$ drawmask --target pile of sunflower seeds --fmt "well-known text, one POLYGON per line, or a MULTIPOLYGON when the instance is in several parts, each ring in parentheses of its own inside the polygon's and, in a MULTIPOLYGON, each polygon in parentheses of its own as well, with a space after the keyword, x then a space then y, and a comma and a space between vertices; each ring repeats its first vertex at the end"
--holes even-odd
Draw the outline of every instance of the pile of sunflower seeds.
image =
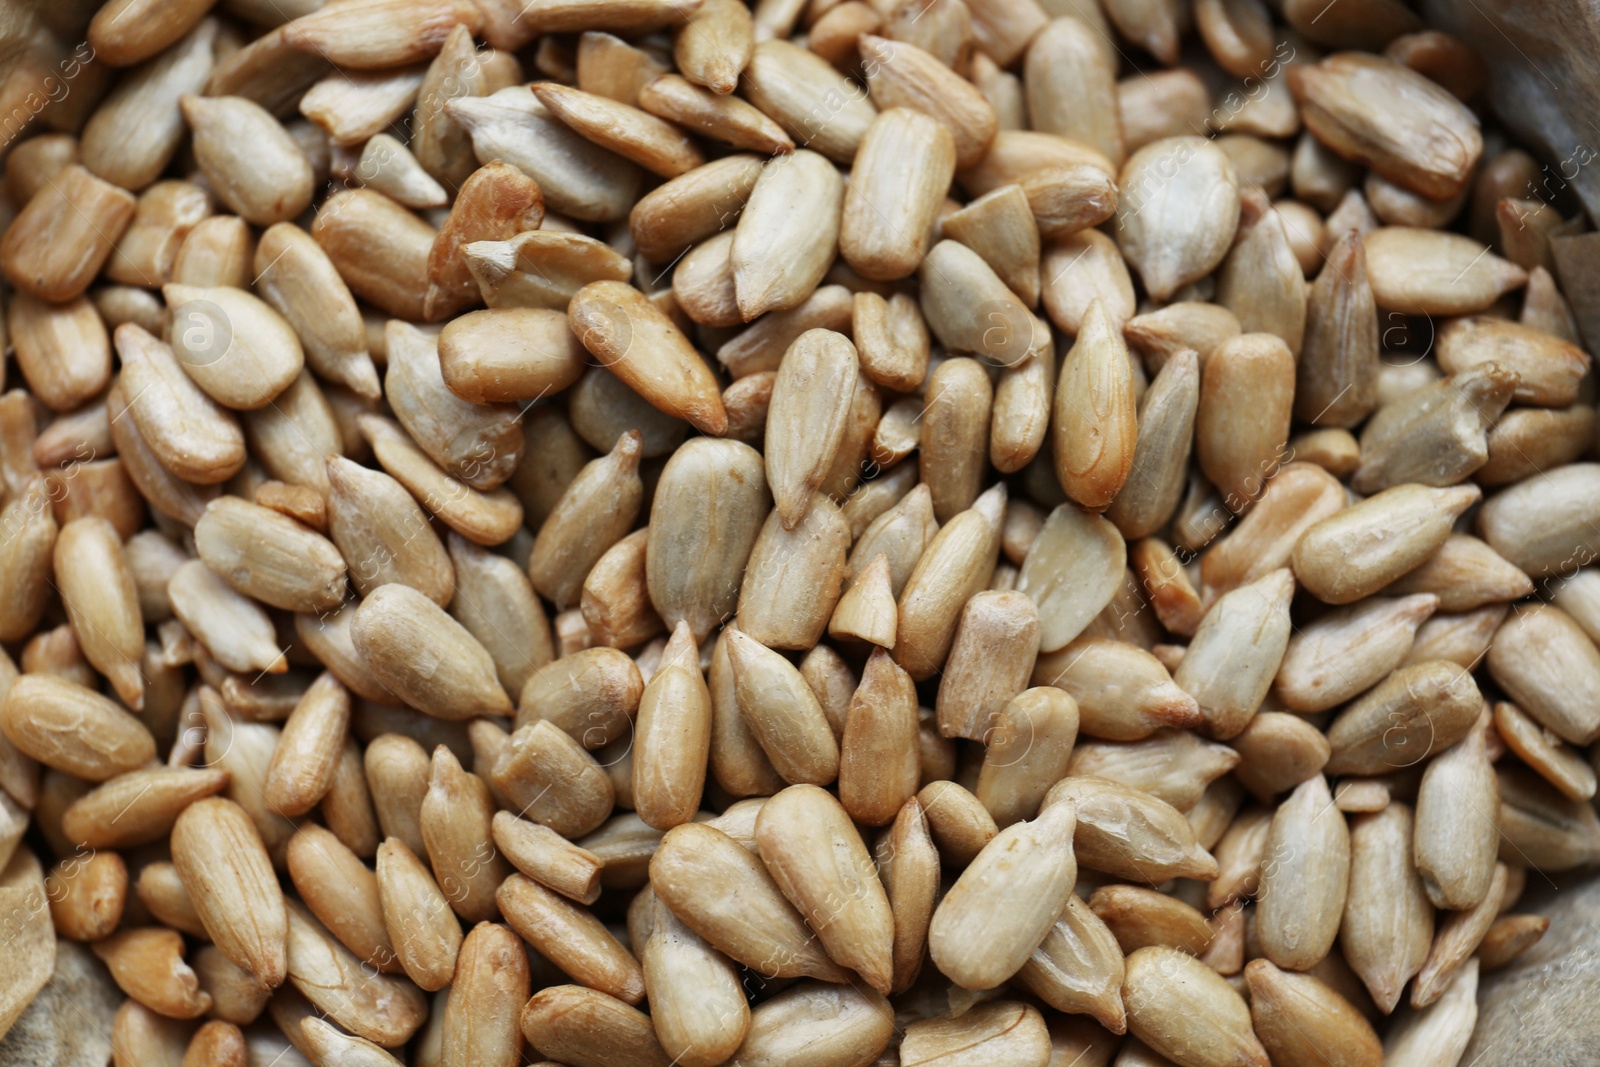
POLYGON ((1600 322, 1600 240, 1552 171, 1485 125, 1485 64, 1393 0, 530 0, 110 0, 76 40, 42 28, 23 61, 65 87, 6 148, 0 240, 11 380, 0 418, 0 1034, 51 980, 59 939, 87 943, 125 997, 108 1026, 117 1066, 715 1067, 1455 1067, 1474 1030, 1478 978, 1537 944, 1549 920, 1514 910, 1525 885, 1600 860, 1595 746, 1600 722, 1600 518, 1593 376, 1578 325, 1600 322))

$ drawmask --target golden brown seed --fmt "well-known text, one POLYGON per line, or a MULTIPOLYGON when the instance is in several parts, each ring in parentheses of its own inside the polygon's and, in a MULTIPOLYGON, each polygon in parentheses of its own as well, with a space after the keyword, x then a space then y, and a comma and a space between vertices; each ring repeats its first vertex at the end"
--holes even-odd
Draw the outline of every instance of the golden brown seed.
POLYGON ((851 323, 863 375, 885 388, 906 391, 921 385, 926 377, 929 347, 928 330, 915 300, 904 294, 897 294, 887 299, 868 290, 854 295, 851 323))
POLYGON ((493 848, 491 823, 494 806, 487 785, 476 775, 464 770, 454 755, 442 745, 433 751, 429 788, 420 808, 420 828, 435 879, 456 913, 469 922, 481 922, 495 913, 494 892, 509 871, 509 865, 493 848))
POLYGON ((286 855, 289 873, 305 904, 347 948, 373 967, 386 971, 400 970, 384 921, 378 878, 333 833, 314 824, 306 824, 290 840, 286 855))
POLYGON ((439 338, 438 349, 444 382, 456 396, 476 404, 535 400, 571 386, 582 374, 584 355, 563 314, 547 309, 503 307, 467 313, 447 323, 439 338))
POLYGON ((766 429, 766 475, 785 529, 793 530, 802 520, 817 488, 821 485, 845 438, 851 398, 860 372, 854 346, 843 336, 828 330, 809 330, 791 343, 774 382, 766 429))
POLYGON ((559 1055, 564 1063, 577 1067, 668 1067, 670 1060, 657 1039, 649 1016, 608 995, 576 985, 557 985, 540 990, 523 1008, 518 1023, 528 1043, 546 1055, 559 1055))
POLYGON ((252 280, 251 265, 256 243, 248 223, 234 215, 213 215, 195 225, 178 249, 173 264, 170 281, 180 284, 213 287, 243 287, 252 280))
POLYGON ((702 640, 735 609, 743 569, 767 512, 768 496, 762 457, 753 448, 734 442, 694 439, 677 450, 663 470, 655 492, 646 557, 646 573, 652 601, 669 626, 686 619, 698 640, 702 640), (709 515, 705 512, 706 501, 715 502, 709 515))
POLYGON ((495 843, 514 866, 529 877, 569 898, 585 904, 592 904, 600 893, 600 876, 604 863, 598 856, 570 842, 545 826, 517 818, 509 812, 496 812, 493 826, 495 843))
POLYGON ((315 10, 292 21, 285 29, 285 39, 293 48, 323 54, 330 62, 356 69, 380 69, 415 62, 435 55, 458 23, 475 31, 482 23, 483 15, 475 6, 452 0, 381 0, 346 11, 328 12, 315 10))
POLYGON ((786 990, 752 1011, 748 1035, 729 1062, 756 1065, 772 1065, 803 1062, 802 1057, 814 1057, 822 1063, 871 1063, 887 1045, 894 1032, 889 1003, 876 993, 856 986, 825 985, 819 982, 804 982, 786 990))
POLYGON ((93 947, 94 952, 106 965, 116 983, 145 1006, 169 1018, 192 1019, 204 1014, 211 1006, 210 996, 200 990, 195 974, 183 960, 184 942, 178 932, 162 928, 147 927, 127 930, 98 942, 93 947))
POLYGON ((513 706, 496 678, 495 665, 485 649, 468 631, 423 594, 407 586, 392 584, 380 587, 363 600, 352 627, 352 641, 380 682, 416 708, 444 719, 463 719, 482 714, 509 714, 513 706))
POLYGON ((353 296, 320 246, 300 227, 284 222, 268 229, 256 247, 256 283, 264 296, 298 333, 312 369, 331 381, 342 382, 364 397, 378 396, 378 377, 366 348, 366 334, 353 296))
MULTIPOLYGON (((463 182, 450 211, 433 240, 426 262, 427 285, 423 308, 429 320, 437 320, 476 304, 481 295, 492 308, 500 305, 497 289, 509 287, 505 303, 514 306, 518 286, 514 280, 506 287, 506 274, 516 274, 517 258, 514 252, 510 262, 489 269, 487 276, 493 279, 487 288, 481 286, 470 250, 475 244, 488 242, 493 247, 512 240, 522 231, 536 231, 545 217, 542 191, 533 179, 513 165, 497 160, 472 172, 463 182)), ((569 286, 568 295, 578 287, 569 286)), ((564 310, 564 300, 557 310, 564 310)))
POLYGON ((268 805, 290 816, 303 815, 319 802, 331 786, 334 772, 347 735, 350 712, 350 695, 331 673, 324 672, 305 693, 286 722, 267 775, 264 796, 268 805))
POLYGON ((244 809, 230 801, 214 797, 194 802, 177 818, 172 835, 173 862, 208 936, 230 961, 250 972, 268 989, 281 985, 287 974, 288 919, 282 893, 262 840, 244 809))
POLYGON ((463 938, 457 918, 428 868, 402 840, 392 837, 378 847, 376 877, 385 928, 396 959, 410 979, 423 989, 432 992, 447 985, 455 971, 463 938))
POLYGON ((328 1063, 339 1064, 343 1067, 392 1067, 400 1062, 382 1047, 364 1039, 344 1032, 317 1016, 308 1014, 300 1020, 300 1039, 313 1055, 328 1063))
POLYGON ((1245 980, 1249 987, 1252 1022, 1257 1035, 1274 1062, 1289 1067, 1325 1063, 1332 1067, 1377 1067, 1382 1061, 1382 1047, 1371 1025, 1349 1001, 1316 977, 1280 970, 1268 960, 1253 960, 1245 967, 1245 980))
POLYGON ((195 544, 203 561, 237 591, 284 610, 318 612, 338 605, 344 595, 345 561, 331 542, 291 519, 262 506, 225 496, 209 505, 196 525, 195 544))
POLYGON ((1029 45, 1023 75, 1029 115, 1035 129, 1066 136, 1098 150, 1113 162, 1120 164, 1123 156, 1123 137, 1116 104, 1116 68, 1099 35, 1082 19, 1058 18, 1049 23, 1029 45))
POLYGON ((1154 1050, 1188 1067, 1262 1067, 1270 1061, 1251 1027, 1250 1012, 1242 998, 1222 978, 1200 961, 1177 949, 1153 946, 1140 949, 1128 957, 1122 990, 1127 1009, 1129 1031, 1154 1050))
MULTIPOLYGON (((474 240, 461 249, 461 255, 481 297, 490 308, 531 308, 564 312, 573 294, 593 280, 627 280, 632 274, 632 264, 607 245, 583 235, 554 230, 528 230, 504 240, 484 238, 474 240)), ((561 338, 552 325, 546 325, 551 341, 561 338)))
POLYGON ((1504 915, 1491 925, 1479 947, 1478 954, 1481 966, 1485 969, 1493 969, 1507 964, 1539 942, 1549 925, 1548 917, 1531 915, 1504 915))
POLYGON ((758 155, 734 154, 667 182, 640 199, 629 215, 629 230, 640 250, 654 262, 667 262, 688 247, 718 232, 742 209, 763 169, 763 161, 758 155))
POLYGON ((1528 408, 1519 408, 1506 413, 1487 433, 1488 460, 1473 476, 1480 484, 1488 486, 1506 485, 1533 476, 1542 471, 1565 465, 1579 458, 1594 435, 1595 419, 1594 409, 1585 404, 1576 404, 1562 411, 1528 408))
POLYGON ((1213 304, 1191 301, 1178 301, 1160 309, 1135 316, 1124 326, 1124 335, 1131 345, 1142 352, 1148 366, 1156 370, 1184 349, 1195 350, 1202 364, 1218 346, 1241 332, 1237 318, 1228 310, 1213 304))
POLYGON ((495 899, 513 929, 562 970, 585 985, 634 1005, 645 997, 644 975, 637 962, 597 918, 583 908, 571 903, 521 874, 512 874, 498 889, 495 899))
POLYGON ((483 1064, 487 1067, 513 1067, 523 1060, 515 1017, 519 1005, 525 1005, 531 980, 528 970, 528 953, 515 934, 497 923, 478 923, 464 942, 445 1011, 439 1061, 445 1064, 483 1064))
POLYGON ((1489 892, 1477 907, 1452 913, 1441 922, 1432 948, 1413 986, 1410 1001, 1413 1008, 1424 1007, 1438 999, 1460 968, 1477 949, 1501 908, 1508 880, 1507 867, 1497 863, 1489 892))
POLYGON ((1315 64, 1294 66, 1288 83, 1301 107, 1306 126, 1325 144, 1344 157, 1370 166, 1384 177, 1431 198, 1446 199, 1461 191, 1482 153, 1482 139, 1475 115, 1437 84, 1389 59, 1345 51, 1315 64))
POLYGON ((1051 1054, 1049 1031, 1038 1009, 1029 1004, 1003 1000, 979 1005, 958 1017, 937 1017, 919 1020, 908 1025, 900 1049, 900 1063, 905 1067, 921 1067, 969 1058, 974 1062, 1027 1064, 1046 1064, 1051 1054))
POLYGON ((931 331, 949 350, 972 353, 1004 366, 1015 366, 1046 345, 1049 332, 1012 292, 988 262, 978 252, 954 240, 940 240, 925 257, 919 269, 921 311, 931 331))
POLYGON ((988 374, 975 359, 953 358, 943 361, 926 380, 927 394, 919 409, 920 437, 919 470, 932 495, 935 516, 946 521, 972 505, 981 490, 988 452, 988 432, 991 419, 993 391, 988 374))
POLYGON ((748 1029, 750 1014, 735 965, 691 930, 652 894, 650 902, 650 932, 640 949, 653 1024, 664 1049, 686 1067, 710 1067, 725 1060, 740 1045, 748 1029))
POLYGON ((749 555, 738 605, 739 628, 752 637, 771 648, 806 649, 815 645, 837 601, 846 566, 846 553, 849 541, 848 529, 838 507, 826 496, 816 496, 795 529, 785 530, 778 511, 770 512, 749 555))
POLYGON ((817 786, 797 785, 785 789, 764 804, 756 821, 755 840, 760 856, 780 889, 807 921, 832 959, 857 971, 868 985, 885 994, 892 985, 893 920, 888 900, 865 847, 838 801, 817 786))
POLYGON ((0 242, 0 266, 12 284, 39 299, 52 302, 65 302, 82 294, 111 253, 114 245, 133 217, 136 203, 132 195, 74 164, 33 196, 17 215, 0 242))
POLYGON ((796 142, 839 162, 849 162, 855 154, 876 112, 857 84, 850 82, 824 59, 783 39, 768 39, 756 44, 742 75, 745 95, 758 108, 777 121, 796 142))
POLYGON ((19 751, 47 766, 94 783, 137 769, 156 757, 153 738, 141 722, 116 703, 80 685, 45 673, 23 675, 12 682, 0 707, 0 728, 19 751))
POLYGON ((854 820, 869 825, 884 825, 894 820, 917 791, 919 767, 917 744, 918 716, 914 684, 881 647, 870 655, 851 703, 840 745, 839 792, 841 802, 854 820))
POLYGON ((1573 802, 1562 796, 1535 774, 1523 768, 1509 765, 1498 771, 1501 797, 1500 828, 1509 858, 1519 862, 1523 859, 1542 870, 1559 871, 1589 862, 1600 846, 1600 829, 1591 818, 1592 809, 1589 805, 1573 802))
POLYGON ((1570 573, 1572 568, 1596 557, 1599 545, 1590 540, 1589 519, 1600 485, 1600 467, 1580 462, 1537 475, 1495 495, 1482 509, 1477 524, 1486 541, 1499 553, 1533 577, 1541 577, 1558 572, 1570 573))
POLYGON ((1419 485, 1403 485, 1385 490, 1308 528, 1296 544, 1293 553, 1295 577, 1314 595, 1328 603, 1346 604, 1371 594, 1426 560, 1446 541, 1455 518, 1482 497, 1476 485, 1434 489, 1419 485))
POLYGON ((236 417, 204 393, 188 375, 170 347, 134 324, 124 324, 115 332, 117 351, 122 364, 122 387, 129 400, 128 412, 148 445, 170 472, 186 481, 208 485, 225 481, 238 471, 245 461, 245 439, 236 417))
POLYGON ((1483 316, 1470 316, 1452 321, 1439 332, 1437 356, 1442 371, 1456 375, 1491 361, 1516 375, 1514 398, 1519 402, 1544 406, 1565 407, 1577 399, 1579 384, 1591 361, 1580 348, 1558 337, 1520 324, 1483 316))
POLYGON ((1068 844, 1076 822, 1073 803, 1057 803, 1046 808, 1034 821, 1014 824, 987 843, 935 910, 929 933, 930 953, 942 972, 964 988, 983 989, 997 986, 1019 970, 1052 927, 1070 896, 1077 869, 1068 844))
POLYGON ((1431 901, 1440 908, 1469 909, 1478 906, 1489 891, 1497 849, 1500 789, 1488 755, 1486 729, 1473 728, 1465 737, 1439 752, 1424 772, 1417 798, 1417 828, 1413 849, 1414 863, 1431 901))
POLYGON ((59 861, 46 877, 45 885, 51 918, 58 936, 80 941, 96 941, 111 934, 120 923, 128 895, 128 878, 126 866, 121 856, 113 852, 99 852, 82 859, 71 857, 59 861))
POLYGON ((704 158, 687 135, 676 127, 629 104, 551 82, 536 82, 532 87, 534 95, 557 119, 588 139, 664 178, 676 177, 704 164, 704 158))
POLYGON ((1373 598, 1330 613, 1303 629, 1291 639, 1277 677, 1277 694, 1292 711, 1308 712, 1326 710, 1370 688, 1404 660, 1417 627, 1433 613, 1438 601, 1431 593, 1398 598, 1373 598))
POLYGON ((1077 733, 1079 720, 1077 704, 1069 695, 1052 687, 1039 687, 1021 692, 1002 709, 995 721, 974 793, 1002 827, 1034 816, 1050 787, 1066 774, 1077 733))
POLYGON ((1040 627, 1038 610, 1024 593, 984 591, 973 596, 963 608, 955 630, 936 704, 940 732, 945 736, 982 740, 989 736, 1003 707, 1026 687, 1037 651, 1040 627))
POLYGON ((1282 661, 1290 633, 1288 607, 1295 587, 1294 578, 1286 569, 1279 569, 1221 596, 1205 614, 1173 679, 1181 689, 1195 697, 1209 733, 1223 739, 1238 735, 1259 708, 1282 661))
POLYGON ((22 290, 11 299, 6 322, 19 370, 29 387, 42 403, 57 411, 71 411, 103 390, 110 377, 110 348, 106 325, 92 302, 82 295, 65 304, 47 304, 22 290))
POLYGON ((426 262, 435 237, 433 228, 380 193, 359 188, 336 193, 323 203, 311 225, 311 234, 353 292, 388 313, 414 321, 423 321, 427 282, 426 262))
POLYGON ((45 478, 34 476, 10 495, 0 513, 0 529, 6 530, 7 550, 0 554, 0 593, 9 607, 0 620, 0 639, 14 641, 30 635, 37 626, 48 601, 51 590, 53 550, 58 534, 45 478))
POLYGON ((122 701, 135 710, 143 709, 145 683, 138 664, 143 655, 143 627, 137 592, 116 530, 106 519, 90 516, 66 522, 54 544, 55 583, 86 659, 109 678, 122 701))
POLYGON ((1113 1032, 1125 1032, 1126 1016, 1121 995, 1124 967, 1123 952, 1103 921, 1074 893, 1044 939, 1018 973, 1018 982, 1060 1011, 1089 1014, 1113 1032))
POLYGON ((569 310, 572 328, 586 348, 623 381, 660 410, 686 419, 707 433, 720 434, 726 429, 726 416, 714 376, 675 325, 640 292, 620 282, 602 281, 588 284, 573 297, 569 310))
POLYGON ((926 677, 938 669, 948 655, 960 609, 973 594, 987 586, 996 560, 1006 496, 1001 484, 983 493, 972 507, 951 519, 928 543, 907 579, 901 593, 895 659, 914 679, 926 677))
POLYGON ((1237 514, 1244 511, 1255 501, 1286 455, 1293 400, 1295 372, 1292 352, 1281 340, 1268 334, 1245 334, 1221 343, 1204 364, 1196 422, 1196 457, 1203 472, 1222 494, 1224 504, 1237 514))
POLYGON ((783 657, 737 629, 728 630, 727 647, 735 699, 745 721, 776 770, 786 781, 819 783, 831 781, 838 774, 839 750, 835 735, 807 681, 783 657))
POLYGON ((1184 487, 1201 387, 1198 356, 1191 350, 1182 349, 1166 360, 1140 402, 1137 420, 1136 440, 1123 485, 1105 512, 1125 538, 1141 538, 1164 526, 1177 507, 1184 487))
POLYGON ((1070 799, 1077 806, 1078 818, 1073 849, 1081 866, 1131 880, 1156 884, 1174 875, 1210 880, 1218 871, 1217 861, 1197 843, 1191 825, 1174 807, 1141 790, 1107 779, 1087 775, 1064 778, 1047 794, 1040 817, 1053 805, 1070 799))
POLYGON ((534 588, 563 609, 577 600, 584 579, 602 554, 632 526, 643 491, 637 471, 640 443, 639 434, 631 432, 620 437, 610 454, 587 465, 568 486, 540 530, 529 557, 528 569, 534 588))
POLYGON ((634 660, 612 648, 593 648, 552 661, 531 673, 520 694, 518 726, 527 725, 542 719, 566 731, 587 748, 599 748, 627 732, 645 686, 634 660))
POLYGON ((688 926, 729 957, 768 978, 809 975, 828 981, 842 981, 846 972, 829 959, 758 858, 720 830, 697 823, 685 823, 667 832, 649 863, 651 885, 659 898, 688 926))
POLYGON ((289 978, 311 1007, 345 1029, 365 1039, 388 1046, 396 1046, 408 1040, 426 1018, 426 999, 403 977, 378 974, 365 965, 333 938, 302 908, 293 903, 289 907, 289 978))
POLYGON ((489 775, 495 789, 526 817, 545 824, 570 837, 586 833, 600 825, 611 812, 617 792, 629 787, 628 760, 614 761, 608 753, 608 768, 619 772, 619 784, 615 785, 605 769, 574 739, 548 722, 540 722, 518 729, 489 775))
POLYGON ((268 226, 297 217, 309 206, 314 190, 315 177, 310 162, 286 130, 259 104, 239 96, 205 97, 186 95, 178 101, 192 132, 192 145, 197 165, 222 204, 251 224, 268 226))
POLYGON ((1163 730, 1142 741, 1129 743, 1084 742, 1072 752, 1068 765, 1070 774, 1105 777, 1144 791, 1183 811, 1190 811, 1202 799, 1209 784, 1240 764, 1240 752, 1229 746, 1203 740, 1193 733, 1163 730))
POLYGON ((1040 656, 1031 679, 1034 685, 1060 687, 1078 702, 1083 732, 1089 736, 1118 741, 1139 740, 1163 726, 1191 727, 1201 722, 1196 700, 1175 685, 1165 666, 1152 654, 1126 642, 1085 636, 1056 653, 1040 656))
POLYGON ((689 16, 683 30, 678 33, 674 43, 673 59, 688 81, 706 87, 716 94, 729 94, 736 88, 739 76, 750 60, 755 34, 749 8, 722 0, 708 0, 689 16))
POLYGON ((1495 707, 1496 732, 1509 748, 1567 797, 1587 801, 1596 791, 1595 772, 1578 754, 1511 703, 1500 702, 1495 707))
POLYGON ((1382 773, 1391 769, 1409 766, 1465 737, 1481 709, 1480 696, 1470 674, 1457 665, 1443 661, 1429 661, 1402 668, 1346 708, 1328 729, 1328 737, 1333 750, 1328 767, 1329 773, 1382 773))
POLYGON ((1065 356, 1055 394, 1055 425, 1054 454, 1057 473, 1067 494, 1088 510, 1103 510, 1123 487, 1133 462, 1137 434, 1135 423, 1136 402, 1126 345, 1107 316, 1105 306, 1097 301, 1090 304, 1073 346, 1065 356))
POLYGON ((1486 431, 1511 399, 1518 382, 1516 373, 1501 363, 1489 362, 1468 367, 1382 407, 1362 431, 1361 462, 1352 479, 1352 487, 1366 493, 1406 482, 1434 485, 1451 485, 1482 466, 1488 457, 1486 431))
POLYGON ((1243 199, 1254 218, 1243 231, 1219 272, 1215 295, 1221 305, 1234 312, 1246 333, 1269 333, 1279 337, 1290 349, 1291 354, 1298 355, 1306 329, 1306 277, 1294 255, 1286 222, 1267 202, 1266 197, 1251 190, 1243 199))
POLYGON ((1105 924, 1125 953, 1150 945, 1165 945, 1203 956, 1213 937, 1212 925, 1200 912, 1175 898, 1137 886, 1109 885, 1095 890, 1088 903, 1088 908, 1105 924))
POLYGON ((712 721, 711 697, 699 665, 698 652, 687 624, 681 621, 662 654, 662 660, 645 685, 639 704, 632 754, 632 801, 644 822, 662 831, 692 819, 699 808, 708 759, 712 721))

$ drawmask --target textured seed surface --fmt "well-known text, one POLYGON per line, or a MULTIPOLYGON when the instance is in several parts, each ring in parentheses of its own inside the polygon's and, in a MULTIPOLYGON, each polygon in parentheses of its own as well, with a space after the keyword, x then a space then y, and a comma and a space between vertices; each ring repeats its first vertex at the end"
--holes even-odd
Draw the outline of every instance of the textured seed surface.
POLYGON ((1 17, 0 348, 16 354, 0 416, 0 1062, 635 1067, 1379 1067, 1500 1067, 1468 1044, 1573 1063, 1581 1012, 1478 1026, 1551 974, 1581 999, 1581 923, 1563 912, 1600 856, 1600 483, 1590 354, 1600 297, 1586 153, 1552 118, 1585 95, 1582 30, 1550 35, 1544 9, 1459 20, 1443 4, 1300 0, 539 0, 114 0, 14 6, 1 17), (111 982, 70 1025, 54 1018, 83 961, 111 982))

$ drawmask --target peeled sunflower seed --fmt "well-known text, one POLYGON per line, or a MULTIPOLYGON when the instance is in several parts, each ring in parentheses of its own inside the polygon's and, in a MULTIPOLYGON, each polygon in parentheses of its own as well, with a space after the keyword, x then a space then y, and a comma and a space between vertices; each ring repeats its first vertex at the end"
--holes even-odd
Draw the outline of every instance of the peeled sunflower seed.
POLYGON ((1207 274, 1221 261, 1231 245, 1239 215, 1238 179, 1234 166, 1220 149, 1204 138, 1191 136, 1162 139, 1135 152, 1124 166, 1118 181, 1120 192, 1117 208, 1118 242, 1126 258, 1138 270, 1152 296, 1164 301, 1182 286, 1207 274))
MULTIPOLYGON (((129 997, 113 1028, 123 1060, 237 1062, 293 1054, 324 1062, 633 1065, 944 1063, 1377 1063, 1370 1013, 1399 1062, 1455 1062, 1471 1033, 1476 973, 1537 940, 1539 923, 1495 924, 1530 872, 1578 867, 1600 855, 1585 715, 1596 492, 1590 467, 1580 220, 1563 222, 1536 161, 1493 129, 1482 60, 1396 2, 1197 1, 1192 16, 1139 0, 885 4, 642 0, 362 0, 328 9, 116 0, 89 30, 95 65, 10 152, 4 182, 18 219, 0 243, 20 385, 0 398, 1 637, 0 854, 17 982, 0 981, 4 1026, 46 978, 50 936, 93 939, 129 997), (1113 31, 1169 66, 1194 56, 1190 27, 1235 85, 1215 97, 1193 63, 1116 82, 1113 31), (1474 484, 1495 490, 1469 538, 1453 522, 1478 503, 1474 484), (169 837, 174 862, 122 868, 169 837), (1387 1022, 1408 984, 1421 1011, 1387 1022), (184 963, 175 931, 209 941, 184 963), (552 986, 543 959, 584 985, 552 986)), ((44 33, 17 60, 40 74, 59 50, 44 33)))

